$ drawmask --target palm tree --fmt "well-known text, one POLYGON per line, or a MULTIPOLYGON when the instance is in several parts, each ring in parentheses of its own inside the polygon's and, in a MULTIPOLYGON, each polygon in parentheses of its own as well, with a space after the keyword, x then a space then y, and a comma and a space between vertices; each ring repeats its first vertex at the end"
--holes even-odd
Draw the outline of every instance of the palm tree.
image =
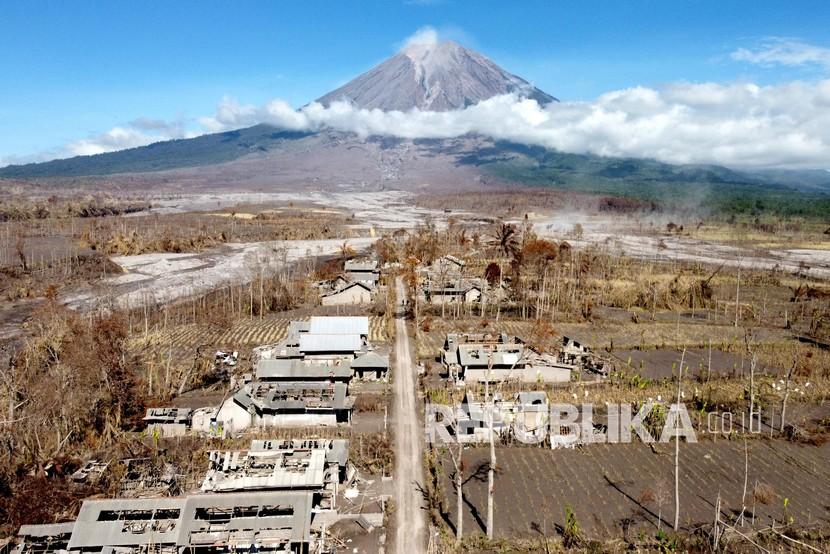
POLYGON ((502 223, 489 243, 505 257, 509 257, 515 255, 519 250, 518 232, 514 225, 506 223, 502 223))

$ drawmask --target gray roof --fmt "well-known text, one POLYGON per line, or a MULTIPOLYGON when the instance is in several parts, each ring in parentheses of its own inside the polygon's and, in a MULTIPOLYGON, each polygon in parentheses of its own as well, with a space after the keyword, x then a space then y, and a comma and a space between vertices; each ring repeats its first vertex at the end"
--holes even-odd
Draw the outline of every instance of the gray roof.
POLYGON ((365 368, 382 368, 389 369, 389 360, 388 356, 382 356, 373 351, 359 356, 352 361, 351 366, 353 369, 358 368, 362 369, 365 368))
POLYGON ((256 368, 256 379, 292 379, 297 380, 310 379, 349 378, 352 374, 349 361, 345 360, 337 364, 330 365, 324 364, 310 364, 298 359, 263 359, 258 362, 256 368))
POLYGON ((74 526, 68 546, 70 550, 97 549, 104 547, 132 547, 146 545, 151 541, 157 545, 195 546, 229 543, 232 535, 244 530, 252 541, 277 537, 296 543, 309 542, 312 501, 312 491, 280 491, 255 493, 194 495, 182 498, 130 499, 100 499, 84 501, 74 526), (210 522, 204 518, 204 512, 214 510, 230 514, 230 521, 223 523, 219 521, 210 522), (257 515, 234 515, 234 508, 243 508, 257 515))
POLYGON ((300 336, 299 349, 300 353, 329 352, 342 352, 353 353, 359 351, 363 346, 361 337, 357 334, 314 334, 308 333, 300 336))
POLYGON ((184 522, 183 508, 185 500, 181 498, 156 498, 152 499, 105 499, 84 501, 74 527, 68 549, 79 549, 104 546, 132 546, 146 543, 151 534, 155 543, 178 544, 184 522), (166 530, 157 527, 150 533, 123 532, 128 523, 134 523, 138 520, 127 522, 118 514, 126 511, 142 511, 154 514, 163 511, 173 518, 171 522, 175 525, 168 525, 166 530), (103 511, 109 513, 102 516, 103 511))
POLYGON ((55 537, 70 534, 74 526, 74 522, 67 522, 69 523, 46 524, 26 525, 22 525, 18 531, 18 536, 25 537, 55 537))
POLYGON ((253 404, 260 412, 277 412, 293 410, 313 410, 317 409, 328 410, 337 410, 351 408, 351 398, 346 397, 347 391, 347 385, 339 382, 331 383, 317 381, 313 382, 303 381, 304 382, 251 383, 242 388, 233 398, 244 407, 248 407, 239 400, 244 396, 249 405, 253 404))
POLYGON ((346 273, 346 277, 351 281, 376 283, 379 279, 379 274, 375 273, 364 273, 356 271, 350 271, 346 273))
POLYGON ((369 321, 367 316, 315 316, 310 319, 309 328, 309 333, 319 335, 349 334, 368 335, 369 331, 369 321))
POLYGON ((288 339, 292 339, 296 340, 301 333, 305 333, 309 331, 310 322, 305 320, 295 320, 289 322, 288 332, 287 335, 288 339))

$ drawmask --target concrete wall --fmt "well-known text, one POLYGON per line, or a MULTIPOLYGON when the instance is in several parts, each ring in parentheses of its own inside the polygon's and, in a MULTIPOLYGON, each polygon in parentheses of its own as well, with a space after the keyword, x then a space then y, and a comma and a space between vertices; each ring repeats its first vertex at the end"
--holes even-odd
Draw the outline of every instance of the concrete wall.
POLYGON ((158 423, 154 424, 148 424, 146 432, 148 436, 169 437, 176 437, 185 436, 188 431, 188 426, 183 423, 167 423, 163 424, 158 423))
POLYGON ((225 432, 233 433, 243 431, 252 425, 252 417, 249 412, 230 398, 228 398, 223 404, 217 415, 217 422, 222 424, 225 432))
MULTIPOLYGON (((523 368, 516 368, 511 371, 507 369, 493 369, 491 372, 491 381, 498 381, 504 379, 517 380, 528 383, 535 383, 539 382, 552 383, 556 383, 569 382, 571 378, 571 373, 570 369, 559 367, 534 367, 530 366, 523 368)), ((487 368, 482 369, 468 369, 465 373, 464 380, 468 382, 484 382, 487 378, 487 368)))
POLYGON ((327 426, 333 426, 337 425, 336 414, 266 414, 257 420, 256 424, 263 427, 276 426, 283 426, 287 427, 294 426, 312 426, 316 425, 327 426))

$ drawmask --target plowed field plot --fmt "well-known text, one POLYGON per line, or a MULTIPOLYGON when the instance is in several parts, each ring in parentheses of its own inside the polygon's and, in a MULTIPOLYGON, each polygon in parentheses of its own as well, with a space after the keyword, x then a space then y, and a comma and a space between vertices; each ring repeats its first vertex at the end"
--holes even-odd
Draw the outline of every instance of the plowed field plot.
MULTIPOLYGON (((275 343, 286 338, 289 322, 295 319, 308 319, 301 317, 273 317, 262 320, 240 320, 233 324, 230 329, 221 329, 205 324, 187 324, 174 327, 165 332, 159 331, 151 333, 149 337, 141 335, 134 338, 131 344, 133 350, 140 353, 145 359, 165 360, 170 354, 173 360, 172 365, 176 367, 192 363, 194 350, 201 347, 202 354, 211 355, 211 348, 238 350, 246 357, 250 349, 262 345, 275 343)), ((381 344, 388 341, 384 319, 376 316, 369 316, 369 340, 374 344, 381 344)))
MULTIPOLYGON (((620 361, 629 366, 628 370, 639 375, 652 379, 663 379, 670 378, 675 375, 681 359, 682 352, 676 349, 659 349, 655 350, 620 350, 613 353, 620 361)), ((711 375, 716 376, 745 376, 749 374, 750 366, 750 361, 738 355, 713 349, 711 353, 711 375)), ((708 349, 689 349, 686 353, 684 368, 689 369, 687 374, 684 370, 684 375, 695 376, 707 376, 709 369, 709 362, 710 358, 708 349)), ((770 372, 778 374, 774 369, 759 364, 756 370, 758 374, 770 372)))
MULTIPOLYGON (((658 513, 664 529, 671 527, 674 517, 674 445, 662 444, 654 452, 641 442, 621 445, 593 445, 580 450, 554 450, 538 448, 502 448, 498 450, 495 489, 495 533, 497 537, 539 537, 542 532, 555 535, 557 526, 563 525, 566 505, 572 507, 586 536, 594 538, 611 538, 641 531, 652 534, 657 531, 658 513)), ((830 475, 828 471, 829 443, 821 447, 799 445, 781 440, 753 440, 748 443, 749 461, 747 508, 756 512, 756 525, 768 525, 774 520, 779 523, 791 517, 795 524, 830 526, 830 475), (757 498, 752 493, 760 482, 757 498)), ((685 529, 712 522, 717 494, 721 495, 723 517, 729 521, 740 511, 744 476, 744 451, 742 442, 722 440, 681 445, 680 462, 680 525, 685 529)), ((485 533, 489 449, 477 448, 465 452, 464 534, 485 533)), ((456 514, 452 462, 447 458, 444 463, 445 519, 454 530, 456 514)))
MULTIPOLYGON (((642 323, 597 321, 580 323, 553 323, 552 327, 557 333, 576 339, 596 351, 609 349, 614 353, 620 350, 639 349, 669 349, 678 346, 700 347, 706 346, 708 364, 708 346, 710 339, 714 350, 734 345, 743 345, 745 334, 744 328, 731 325, 714 325, 703 322, 697 323, 640 322, 642 323)), ((473 318, 457 319, 430 317, 428 321, 429 331, 423 331, 423 323, 418 335, 418 359, 432 359, 439 354, 448 332, 486 332, 495 333, 504 332, 528 340, 539 323, 534 320, 500 320, 473 318)), ((761 342, 772 342, 792 340, 792 333, 779 329, 755 329, 755 339, 761 342)), ((733 363, 740 365, 739 357, 734 359, 725 360, 720 364, 731 371, 733 363)), ((713 351, 713 368, 716 361, 716 355, 713 351)), ((620 359, 626 361, 627 354, 620 359)))
MULTIPOLYGON (((160 332, 154 335, 154 341, 165 346, 171 343, 175 347, 197 346, 203 344, 213 344, 231 347, 236 345, 245 346, 255 346, 277 342, 286 338, 289 323, 293 318, 269 318, 262 320, 244 320, 237 322, 229 329, 219 329, 210 325, 194 324, 189 324, 178 326, 166 333, 160 332)), ((370 341, 376 343, 386 342, 388 339, 384 322, 382 317, 370 316, 370 341)))
MULTIPOLYGON (((707 323, 677 323, 642 321, 638 324, 600 321, 580 323, 554 323, 554 328, 560 333, 574 338, 596 350, 605 349, 632 349, 665 348, 679 346, 708 346, 711 339, 713 348, 725 348, 731 345, 743 345, 746 329, 730 325, 715 325, 707 323)), ((754 338, 760 342, 772 342, 792 340, 793 334, 782 329, 758 328, 754 330, 754 338)))

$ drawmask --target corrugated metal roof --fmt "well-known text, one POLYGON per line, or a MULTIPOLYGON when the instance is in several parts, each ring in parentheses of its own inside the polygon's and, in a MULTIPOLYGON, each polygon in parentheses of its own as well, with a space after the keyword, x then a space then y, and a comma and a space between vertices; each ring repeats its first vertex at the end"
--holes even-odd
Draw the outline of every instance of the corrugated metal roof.
POLYGON ((302 353, 327 352, 348 352, 353 353, 359 351, 362 347, 362 341, 359 334, 305 334, 300 336, 299 345, 299 351, 302 353))
POLYGON ((363 335, 368 335, 369 331, 369 321, 367 316, 315 316, 311 318, 309 328, 309 334, 320 335, 352 334, 363 335))
MULTIPOLYGON (((288 529, 288 536, 292 542, 308 542, 310 538, 310 526, 313 491, 277 491, 277 492, 206 494, 179 498, 87 500, 83 502, 78 518, 73 526, 68 548, 72 550, 146 546, 150 541, 157 545, 191 546, 201 538, 196 536, 204 533, 209 523, 197 512, 206 509, 218 509, 232 514, 236 507, 260 509, 279 506, 285 509, 285 515, 261 515, 255 518, 244 517, 245 527, 262 534, 288 529), (171 525, 164 530, 156 528, 151 529, 152 520, 139 518, 111 520, 100 516, 105 511, 153 511, 162 510, 175 515, 171 525), (128 523, 136 529, 132 532, 126 527, 128 523)), ((226 523, 213 521, 212 533, 226 533, 238 529, 241 523, 237 517, 232 515, 230 521, 226 523)))

